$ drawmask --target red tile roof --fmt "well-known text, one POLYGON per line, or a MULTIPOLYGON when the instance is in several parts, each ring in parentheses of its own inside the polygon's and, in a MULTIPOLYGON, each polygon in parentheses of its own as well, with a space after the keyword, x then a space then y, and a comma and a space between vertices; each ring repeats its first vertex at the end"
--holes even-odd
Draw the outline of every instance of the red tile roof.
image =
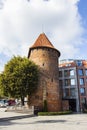
POLYGON ((43 47, 47 47, 56 49, 54 47, 47 37, 43 32, 42 35, 41 33, 35 42, 30 48, 43 47))
POLYGON ((35 48, 43 48, 41 47, 45 48, 43 47, 51 48, 55 50, 59 53, 59 57, 60 55, 60 53, 52 44, 44 33, 42 33, 42 35, 41 33, 35 42, 29 49, 28 57, 29 57, 31 50, 35 48))

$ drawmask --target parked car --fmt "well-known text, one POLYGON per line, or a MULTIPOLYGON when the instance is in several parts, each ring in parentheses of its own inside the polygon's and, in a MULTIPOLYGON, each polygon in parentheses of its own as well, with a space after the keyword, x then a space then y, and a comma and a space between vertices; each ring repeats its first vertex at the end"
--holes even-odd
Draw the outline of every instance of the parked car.
POLYGON ((8 105, 11 106, 16 105, 16 103, 14 99, 9 99, 8 101, 8 105))
POLYGON ((8 106, 8 100, 4 99, 0 99, 0 107, 4 107, 8 106))

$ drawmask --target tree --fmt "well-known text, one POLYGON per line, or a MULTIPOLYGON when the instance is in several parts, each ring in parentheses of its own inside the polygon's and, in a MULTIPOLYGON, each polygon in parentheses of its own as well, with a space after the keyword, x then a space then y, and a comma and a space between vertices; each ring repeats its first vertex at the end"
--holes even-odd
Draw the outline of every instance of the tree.
POLYGON ((15 55, 5 66, 5 68, 2 74, 0 75, 1 85, 2 86, 4 95, 15 98, 21 98, 22 104, 23 106, 24 104, 24 96, 25 98, 28 94, 29 96, 29 97, 34 93, 37 88, 38 80, 38 73, 39 71, 38 66, 33 63, 33 62, 26 58, 25 57, 23 58, 19 56, 15 57, 15 55))
POLYGON ((4 97, 3 96, 3 89, 2 84, 3 78, 3 74, 0 74, 0 98, 4 97))

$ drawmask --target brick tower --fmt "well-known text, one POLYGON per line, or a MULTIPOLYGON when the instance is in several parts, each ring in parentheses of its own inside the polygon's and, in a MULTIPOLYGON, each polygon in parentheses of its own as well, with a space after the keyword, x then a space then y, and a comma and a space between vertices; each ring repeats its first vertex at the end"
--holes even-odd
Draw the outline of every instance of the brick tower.
POLYGON ((46 100, 48 109, 48 111, 54 111, 52 112, 60 111, 62 110, 61 103, 62 103, 61 96, 61 92, 59 87, 59 83, 58 66, 58 57, 60 56, 60 52, 56 49, 54 47, 48 39, 44 33, 42 33, 37 39, 35 43, 29 48, 28 58, 34 62, 39 66, 40 70, 40 74, 38 88, 35 94, 31 97, 30 101, 30 105, 37 106, 41 111, 43 108, 44 104, 44 100, 46 100))

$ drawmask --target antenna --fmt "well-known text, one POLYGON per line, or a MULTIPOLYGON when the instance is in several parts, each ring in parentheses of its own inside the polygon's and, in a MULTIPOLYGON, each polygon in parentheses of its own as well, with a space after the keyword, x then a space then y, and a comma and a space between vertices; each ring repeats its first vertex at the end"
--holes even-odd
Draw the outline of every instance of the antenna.
POLYGON ((44 33, 44 24, 42 24, 42 33, 44 33))

